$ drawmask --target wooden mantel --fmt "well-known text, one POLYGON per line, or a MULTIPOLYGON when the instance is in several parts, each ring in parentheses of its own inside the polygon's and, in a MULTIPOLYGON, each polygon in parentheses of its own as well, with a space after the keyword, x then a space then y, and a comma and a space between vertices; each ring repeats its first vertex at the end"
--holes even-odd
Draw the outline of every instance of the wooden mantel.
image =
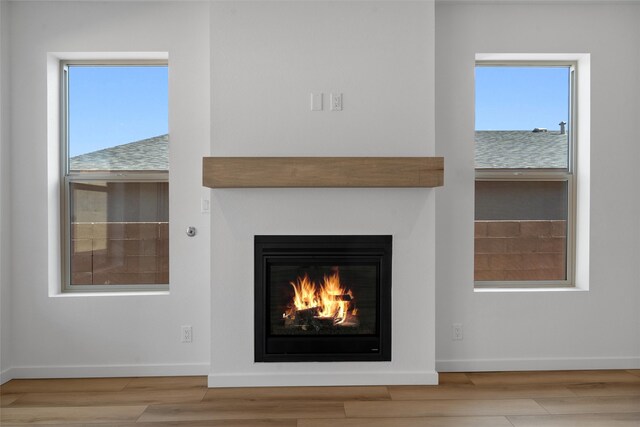
POLYGON ((444 158, 440 157, 204 157, 203 162, 203 185, 212 188, 272 188, 295 187, 375 187, 379 188, 392 187, 420 187, 425 188, 443 186, 444 176, 444 158))

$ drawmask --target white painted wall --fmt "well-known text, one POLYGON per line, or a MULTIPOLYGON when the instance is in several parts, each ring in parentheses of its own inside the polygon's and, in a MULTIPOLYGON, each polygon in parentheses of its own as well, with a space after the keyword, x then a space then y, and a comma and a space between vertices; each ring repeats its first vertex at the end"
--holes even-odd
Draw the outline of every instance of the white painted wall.
MULTIPOLYGON (((211 304, 212 326, 210 386, 430 383, 438 380, 434 370, 434 292, 435 194, 440 190, 424 189, 289 189, 249 190, 212 190, 212 285, 211 304), (393 270, 393 353, 391 362, 285 363, 253 363, 253 236, 257 234, 392 234, 394 239, 393 270), (415 313, 424 313, 416 323, 415 313)), ((290 2, 213 2, 211 12, 212 95, 212 154, 236 156, 387 156, 434 155, 434 11, 433 2, 290 2), (344 111, 328 111, 328 95, 331 91, 344 93, 344 111), (325 111, 310 112, 310 92, 325 92, 325 111)))
POLYGON ((4 0, 0 0, 0 383, 4 383, 4 377, 8 374, 8 370, 11 365, 10 351, 11 345, 10 337, 11 333, 10 322, 11 305, 10 300, 11 296, 10 289, 10 215, 9 156, 10 152, 9 131, 9 96, 7 95, 9 86, 9 20, 9 3, 4 0))
POLYGON ((576 369, 640 367, 640 192, 637 187, 640 181, 638 133, 638 117, 640 110, 640 48, 640 4, 577 5, 527 4, 440 4, 436 5, 436 93, 437 153, 446 157, 446 189, 438 194, 437 217, 437 369, 442 370, 576 369), (474 54, 479 53, 591 53, 591 162, 590 275, 589 292, 515 292, 473 293, 473 210, 474 54), (452 322, 464 323, 464 341, 451 341, 452 322))
POLYGON ((537 369, 639 367, 640 350, 640 197, 636 122, 640 104, 639 5, 559 5, 437 4, 430 2, 315 2, 16 2, 0 7, 0 107, 0 208, 1 371, 13 367, 2 377, 208 373, 211 385, 432 382, 437 351, 438 369, 537 369), (81 52, 85 51, 166 51, 170 59, 171 200, 171 291, 169 295, 65 297, 49 296, 49 286, 56 281, 48 229, 51 213, 56 211, 47 143, 47 52, 81 52), (592 61, 591 276, 589 292, 474 293, 472 287, 473 253, 473 61, 475 52, 590 52, 592 61), (394 234, 393 361, 389 363, 253 364, 252 268, 253 234, 394 234), (202 155, 434 155, 446 156, 446 187, 434 190, 334 189, 202 190, 200 164, 202 155), (344 112, 309 112, 309 92, 343 92, 344 112), (428 314, 418 331, 407 313, 419 307, 438 315, 428 314), (179 343, 180 325, 193 324, 195 342, 189 345, 179 343), (451 342, 452 322, 464 323, 465 340, 451 342), (212 217, 199 214, 201 195, 212 197, 212 217), (188 224, 199 228, 198 236, 189 240, 183 233, 188 224))
POLYGON ((201 158, 209 153, 210 138, 209 9, 209 3, 133 2, 13 2, 11 6, 11 112, 12 150, 10 154, 12 202, 10 211, 14 233, 10 236, 12 259, 12 341, 12 376, 70 376, 204 374, 208 372, 210 327, 209 308, 210 217, 200 214, 200 196, 209 194, 201 187, 201 158), (58 247, 55 230, 47 229, 58 209, 55 183, 48 178, 55 175, 55 148, 47 147, 57 139, 48 140, 47 117, 47 52, 169 52, 170 201, 171 276, 169 295, 85 296, 50 296, 49 288, 58 289, 57 256, 49 254, 47 249, 58 247), (180 325, 193 325, 194 343, 185 345, 180 342, 180 325), (193 239, 183 233, 188 225, 195 225, 200 232, 193 239))

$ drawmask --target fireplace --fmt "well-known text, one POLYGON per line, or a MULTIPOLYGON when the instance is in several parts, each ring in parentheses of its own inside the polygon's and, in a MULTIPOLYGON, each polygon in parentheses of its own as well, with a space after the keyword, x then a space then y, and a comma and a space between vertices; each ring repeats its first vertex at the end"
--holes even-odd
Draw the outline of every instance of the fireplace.
POLYGON ((392 236, 255 236, 255 362, 336 361, 391 361, 391 272, 392 236))

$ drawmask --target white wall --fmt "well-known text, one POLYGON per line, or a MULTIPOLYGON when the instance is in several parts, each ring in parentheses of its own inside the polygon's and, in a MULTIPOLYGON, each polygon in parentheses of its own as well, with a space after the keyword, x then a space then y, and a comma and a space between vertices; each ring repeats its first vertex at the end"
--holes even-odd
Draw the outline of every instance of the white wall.
POLYGON ((11 330, 10 325, 11 299, 10 286, 10 219, 9 212, 10 208, 9 161, 9 98, 7 94, 9 86, 9 38, 9 3, 4 0, 0 0, 0 383, 4 382, 11 364, 10 351, 10 340, 11 330))
POLYGON ((12 319, 12 376, 66 376, 203 374, 208 372, 210 327, 209 308, 210 264, 209 217, 200 213, 200 196, 209 194, 201 187, 201 158, 209 153, 209 3, 87 2, 13 2, 11 6, 11 46, 12 148, 11 157, 12 223, 11 250, 13 256, 12 319), (47 144, 55 144, 56 138, 48 141, 47 116, 47 52, 169 52, 170 206, 170 293, 163 295, 88 296, 50 295, 49 288, 58 289, 57 257, 49 254, 47 249, 58 247, 56 232, 49 232, 50 217, 58 211, 55 183, 47 178, 55 175, 55 149, 48 150, 47 144), (193 325, 194 343, 185 345, 180 342, 181 325, 193 325), (183 233, 188 225, 195 225, 200 232, 193 239, 183 233))
MULTIPOLYGON (((274 189, 266 190, 212 190, 212 348, 210 386, 429 383, 437 379, 434 369, 434 229, 435 189, 369 189, 274 189), (393 351, 392 362, 286 363, 253 363, 253 236, 257 234, 392 234, 394 239, 393 270, 393 351), (423 312, 418 323, 414 317, 423 312)), ((434 155, 434 7, 432 2, 291 2, 213 2, 211 17, 212 89, 212 151, 213 155, 262 156, 387 156, 434 155), (309 107, 309 92, 325 92, 325 111, 311 112, 309 107), (344 111, 328 111, 328 95, 331 91, 344 93, 344 111)))
POLYGON ((440 370, 478 369, 607 368, 640 366, 640 219, 637 115, 640 110, 640 52, 635 41, 640 40, 640 5, 557 5, 437 4, 430 2, 318 2, 15 2, 1 5, 0 116, 1 334, 0 371, 13 367, 2 377, 208 373, 211 385, 432 382, 436 358, 440 370), (171 198, 171 293, 152 296, 49 296, 50 284, 58 281, 49 249, 58 243, 48 237, 50 215, 57 210, 48 154, 46 52, 166 51, 170 59, 171 198), (589 292, 473 293, 473 61, 475 52, 588 52, 592 54, 591 276, 589 292), (393 361, 389 363, 253 364, 252 270, 253 234, 394 234, 393 361), (205 155, 434 155, 446 156, 446 187, 434 190, 337 189, 205 190, 201 187, 201 157, 205 155), (344 112, 309 112, 309 92, 343 92, 344 112), (179 343, 180 325, 194 326, 194 344, 179 343), (464 341, 450 341, 452 322, 464 323, 464 341), (416 311, 418 302, 427 313, 419 330, 407 312, 416 311), (200 214, 200 196, 212 197, 212 217, 200 214), (200 229, 192 240, 183 234, 189 224, 200 229))
POLYGON ((437 369, 442 370, 577 369, 640 367, 640 192, 637 187, 640 181, 638 133, 638 115, 640 111, 640 48, 640 4, 579 5, 449 4, 439 3, 436 8, 436 93, 437 153, 446 157, 446 190, 438 194, 437 217, 437 369), (588 292, 473 292, 474 58, 475 53, 591 53, 591 155, 590 282, 588 292), (452 322, 464 323, 464 341, 451 341, 452 322))

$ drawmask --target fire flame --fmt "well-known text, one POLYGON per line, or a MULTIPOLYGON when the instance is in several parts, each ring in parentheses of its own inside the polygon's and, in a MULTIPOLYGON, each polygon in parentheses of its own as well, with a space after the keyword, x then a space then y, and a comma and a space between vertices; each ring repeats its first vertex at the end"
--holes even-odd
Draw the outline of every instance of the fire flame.
POLYGON ((348 317, 349 313, 354 316, 357 314, 356 308, 352 308, 350 313, 350 306, 352 305, 353 295, 352 291, 342 287, 340 283, 339 273, 335 272, 329 276, 325 275, 322 284, 318 286, 310 280, 306 273, 302 278, 298 277, 296 282, 289 282, 294 291, 293 303, 290 311, 284 315, 289 316, 295 316, 295 311, 305 310, 317 307, 317 318, 333 318, 334 325, 343 324, 348 317))

